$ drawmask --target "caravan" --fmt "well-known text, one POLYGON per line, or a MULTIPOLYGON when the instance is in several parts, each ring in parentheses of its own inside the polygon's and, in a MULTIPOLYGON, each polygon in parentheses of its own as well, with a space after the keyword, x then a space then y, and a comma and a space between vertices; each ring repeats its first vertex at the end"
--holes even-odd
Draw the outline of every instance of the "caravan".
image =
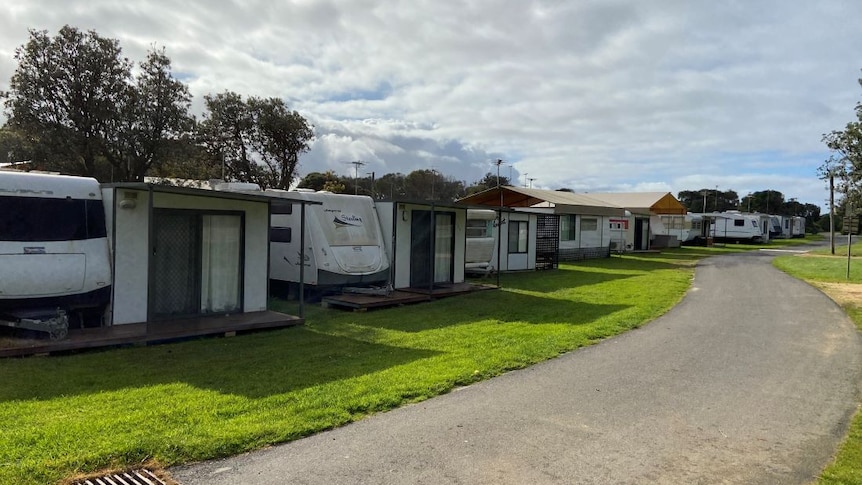
POLYGON ((272 279, 292 283, 300 283, 300 265, 305 264, 304 276, 305 284, 324 286, 360 285, 386 283, 389 278, 389 262, 374 201, 370 197, 300 190, 289 191, 267 190, 262 193, 274 199, 294 199, 293 203, 272 204, 270 239, 270 270, 272 279), (310 202, 306 209, 306 237, 303 263, 301 261, 300 230, 301 218, 299 212, 300 201, 310 202))
POLYGON ((737 211, 728 211, 723 213, 703 214, 713 219, 710 235, 717 241, 744 242, 742 241, 758 243, 768 240, 768 215, 765 222, 760 214, 748 214, 737 211))
POLYGON ((489 209, 467 209, 466 234, 465 270, 469 273, 487 274, 494 271, 496 263, 497 235, 497 212, 489 209))
POLYGON ((80 325, 99 325, 110 300, 111 284, 111 269, 104 208, 98 182, 91 178, 2 171, 0 175, 0 325, 50 332, 52 338, 63 338, 67 332, 70 318, 80 325))

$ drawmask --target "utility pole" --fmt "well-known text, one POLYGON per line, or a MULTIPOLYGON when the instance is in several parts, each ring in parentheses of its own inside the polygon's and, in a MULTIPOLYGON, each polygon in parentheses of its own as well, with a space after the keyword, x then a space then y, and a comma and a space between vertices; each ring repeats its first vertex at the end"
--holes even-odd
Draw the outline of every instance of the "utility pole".
POLYGON ((830 170, 829 177, 830 196, 829 203, 829 210, 830 232, 830 240, 831 254, 834 255, 835 253, 835 240, 834 234, 835 230, 834 225, 834 175, 830 170))
POLYGON ((718 212, 718 185, 716 185, 715 190, 715 211, 718 212))
POLYGON ((358 195, 358 171, 361 166, 365 165, 365 162, 359 161, 352 161, 354 162, 349 162, 354 165, 355 169, 355 174, 354 178, 355 184, 355 195, 358 195))

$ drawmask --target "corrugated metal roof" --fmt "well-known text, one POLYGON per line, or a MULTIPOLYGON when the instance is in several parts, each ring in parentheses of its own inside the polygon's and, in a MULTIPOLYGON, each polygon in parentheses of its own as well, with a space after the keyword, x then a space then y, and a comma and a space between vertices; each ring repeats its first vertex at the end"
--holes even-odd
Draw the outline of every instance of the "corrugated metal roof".
POLYGON ((597 199, 605 201, 625 208, 634 213, 648 214, 652 213, 657 214, 685 214, 687 211, 684 205, 680 202, 669 192, 631 192, 629 193, 591 193, 585 194, 597 199))
POLYGON ((495 206, 514 207, 552 207, 557 214, 617 215, 624 215, 624 209, 616 204, 600 200, 590 195, 570 192, 506 186, 492 188, 460 199, 456 203, 463 204, 495 206))

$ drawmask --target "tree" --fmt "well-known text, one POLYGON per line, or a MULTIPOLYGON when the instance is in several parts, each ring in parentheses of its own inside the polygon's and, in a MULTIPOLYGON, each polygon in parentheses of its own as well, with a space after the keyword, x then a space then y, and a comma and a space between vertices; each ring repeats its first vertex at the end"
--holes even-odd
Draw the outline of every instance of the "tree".
POLYGON ((383 196, 381 197, 391 200, 402 198, 406 198, 407 194, 405 189, 406 185, 406 176, 401 173, 389 173, 391 174, 386 174, 378 179, 376 184, 378 192, 383 196))
POLYGON ((140 181, 150 170, 161 171, 159 166, 190 150, 194 120, 189 114, 191 97, 186 86, 171 76, 170 60, 163 49, 150 51, 140 66, 140 73, 134 80, 131 73, 132 62, 122 56, 118 41, 101 37, 94 31, 83 32, 67 25, 53 38, 44 31, 31 30, 29 43, 16 49, 17 68, 11 79, 9 92, 2 93, 9 118, 6 128, 19 143, 16 149, 21 156, 32 160, 35 168, 97 177, 101 180, 140 181))
POLYGON ((465 195, 465 190, 463 182, 457 180, 452 177, 446 177, 436 170, 427 169, 413 171, 405 177, 404 184, 405 197, 413 199, 432 201, 443 201, 450 202, 465 195))
POLYGON ((323 190, 338 193, 345 193, 346 185, 343 180, 336 174, 330 170, 324 173, 316 172, 312 172, 305 176, 298 184, 298 188, 312 189, 318 191, 323 190))
POLYGON ((14 57, 18 65, 10 81, 10 91, 2 93, 8 117, 7 126, 25 139, 37 167, 54 169, 96 177, 106 169, 98 165, 104 161, 105 134, 109 124, 120 116, 121 107, 125 105, 132 63, 122 56, 118 41, 101 37, 94 31, 83 32, 66 24, 53 39, 46 31, 29 30, 30 38, 25 45, 16 49, 14 57))
POLYGON ((134 85, 129 87, 118 117, 106 124, 110 129, 106 132, 105 157, 119 174, 120 180, 141 181, 148 172, 180 156, 187 156, 190 147, 186 146, 193 143, 192 134, 196 123, 189 113, 191 98, 188 88, 171 75, 171 62, 162 49, 150 51, 145 61, 140 64, 141 71, 134 85))
POLYGON ((299 154, 306 152, 313 137, 313 128, 297 111, 289 111, 282 100, 275 98, 266 99, 251 97, 245 102, 238 93, 226 92, 214 96, 210 95, 205 96, 206 111, 200 127, 201 140, 209 152, 224 158, 228 178, 239 181, 254 182, 264 188, 269 187, 287 189, 294 178, 299 154))
MULTIPOLYGON (((836 188, 853 207, 862 207, 862 103, 857 102, 855 109, 857 120, 847 123, 843 130, 835 130, 823 136, 823 141, 833 153, 818 170, 819 175, 824 179, 834 176, 836 181, 836 188)), ((858 81, 862 86, 862 77, 858 81)))
POLYGON ((487 172, 485 176, 466 188, 466 194, 468 195, 480 192, 488 189, 497 187, 498 182, 500 186, 510 185, 510 178, 500 175, 498 179, 497 173, 487 172))
POLYGON ((314 137, 313 128, 298 112, 289 110, 284 101, 278 98, 270 98, 264 99, 252 97, 247 101, 254 123, 251 139, 253 147, 265 167, 262 174, 263 181, 262 186, 275 188, 288 189, 294 178, 299 155, 308 151, 310 143, 314 137))
POLYGON ((688 190, 680 191, 677 198, 681 203, 687 207, 690 212, 700 213, 707 212, 721 212, 729 210, 737 210, 740 204, 738 195, 734 190, 720 191, 716 188, 710 189, 704 188, 696 191, 688 190))

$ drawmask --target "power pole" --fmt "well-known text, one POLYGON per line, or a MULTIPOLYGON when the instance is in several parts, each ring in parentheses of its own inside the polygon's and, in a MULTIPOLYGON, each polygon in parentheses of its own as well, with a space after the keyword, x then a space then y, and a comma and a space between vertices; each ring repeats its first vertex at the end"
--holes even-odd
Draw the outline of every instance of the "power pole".
POLYGON ((834 176, 831 170, 829 175, 830 197, 829 211, 830 231, 830 240, 831 254, 834 255, 835 253, 835 247, 834 234, 835 230, 834 225, 834 176))
POLYGON ((358 195, 358 171, 361 166, 365 165, 365 162, 359 161, 352 161, 354 162, 349 162, 354 165, 355 169, 355 174, 354 178, 355 184, 355 195, 358 195))

